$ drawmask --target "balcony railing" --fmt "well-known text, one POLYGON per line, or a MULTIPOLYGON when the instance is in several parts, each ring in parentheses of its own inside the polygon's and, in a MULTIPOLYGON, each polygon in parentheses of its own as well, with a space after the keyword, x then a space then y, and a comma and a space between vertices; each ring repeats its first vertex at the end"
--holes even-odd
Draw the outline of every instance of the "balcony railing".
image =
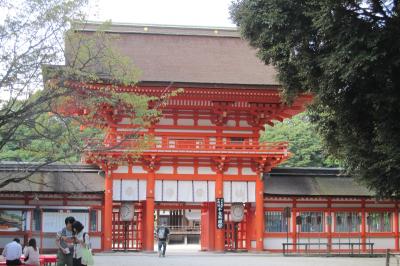
POLYGON ((280 154, 288 155, 288 142, 265 142, 257 144, 250 144, 246 142, 231 144, 204 143, 204 142, 196 140, 173 140, 151 143, 147 145, 143 144, 143 141, 139 139, 128 139, 117 142, 104 143, 104 141, 99 139, 92 139, 87 141, 87 151, 94 152, 122 152, 137 151, 161 153, 166 152, 181 152, 186 153, 190 152, 203 153, 257 153, 280 154))

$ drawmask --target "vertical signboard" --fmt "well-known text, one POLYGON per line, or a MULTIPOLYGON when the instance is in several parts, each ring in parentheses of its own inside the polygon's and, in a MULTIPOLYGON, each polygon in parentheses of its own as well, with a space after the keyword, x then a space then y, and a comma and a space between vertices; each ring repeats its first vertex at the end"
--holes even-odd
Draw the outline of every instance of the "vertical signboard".
POLYGON ((217 229, 223 229, 224 227, 224 198, 216 198, 216 216, 217 222, 216 220, 217 229))

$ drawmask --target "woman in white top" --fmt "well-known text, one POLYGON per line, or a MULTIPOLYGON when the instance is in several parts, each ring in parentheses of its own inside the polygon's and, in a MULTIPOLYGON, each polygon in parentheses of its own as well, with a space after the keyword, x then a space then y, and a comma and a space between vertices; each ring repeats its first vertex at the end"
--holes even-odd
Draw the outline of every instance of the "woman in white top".
POLYGON ((85 266, 85 264, 82 264, 82 248, 90 248, 89 245, 90 241, 89 236, 88 234, 83 232, 84 226, 79 221, 75 221, 72 226, 73 231, 75 236, 74 242, 73 265, 74 266, 85 266))
POLYGON ((25 264, 30 265, 40 265, 40 257, 39 250, 37 247, 36 242, 37 241, 33 238, 28 241, 28 246, 27 246, 24 248, 25 264))

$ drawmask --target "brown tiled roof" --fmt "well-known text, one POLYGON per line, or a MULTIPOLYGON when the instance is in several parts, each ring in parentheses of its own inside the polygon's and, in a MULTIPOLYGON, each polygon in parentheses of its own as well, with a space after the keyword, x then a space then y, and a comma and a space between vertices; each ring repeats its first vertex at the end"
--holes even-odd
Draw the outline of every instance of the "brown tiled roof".
MULTIPOLYGON (((162 82, 214 84, 271 85, 279 85, 275 77, 276 73, 273 67, 264 65, 256 55, 256 50, 250 47, 247 42, 241 39, 236 28, 215 28, 193 27, 149 25, 122 24, 113 24, 107 30, 110 34, 119 35, 115 41, 116 47, 125 55, 129 56, 137 67, 142 71, 141 82, 162 82)), ((100 25, 95 23, 89 23, 84 25, 76 25, 77 29, 86 32, 93 32, 100 25)))
POLYGON ((374 196, 374 193, 361 184, 357 183, 355 179, 345 175, 343 175, 340 169, 316 168, 275 168, 269 173, 264 174, 264 194, 267 195, 302 196, 327 196, 366 197, 374 196))
POLYGON ((104 177, 99 175, 99 170, 96 166, 77 164, 72 165, 54 164, 48 165, 38 169, 39 170, 33 170, 40 164, 7 163, 0 163, 0 181, 10 178, 24 177, 28 174, 33 173, 29 178, 17 183, 12 183, 0 188, 0 192, 42 192, 65 193, 104 193, 104 177))

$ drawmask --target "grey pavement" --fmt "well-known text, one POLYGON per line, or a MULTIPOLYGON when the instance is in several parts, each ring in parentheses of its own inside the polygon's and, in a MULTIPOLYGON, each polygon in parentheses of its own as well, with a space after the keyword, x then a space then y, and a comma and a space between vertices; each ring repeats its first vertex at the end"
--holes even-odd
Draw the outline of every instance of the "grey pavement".
POLYGON ((123 252, 95 254, 95 266, 126 266, 130 265, 151 266, 201 266, 205 265, 210 266, 237 266, 241 265, 252 266, 310 266, 316 266, 320 265, 325 266, 385 266, 385 258, 354 258, 332 257, 284 257, 279 254, 257 253, 227 253, 221 254, 206 252, 183 250, 185 251, 171 250, 169 253, 167 249, 167 254, 165 258, 159 258, 156 253, 145 253, 141 252, 125 253, 123 252))

